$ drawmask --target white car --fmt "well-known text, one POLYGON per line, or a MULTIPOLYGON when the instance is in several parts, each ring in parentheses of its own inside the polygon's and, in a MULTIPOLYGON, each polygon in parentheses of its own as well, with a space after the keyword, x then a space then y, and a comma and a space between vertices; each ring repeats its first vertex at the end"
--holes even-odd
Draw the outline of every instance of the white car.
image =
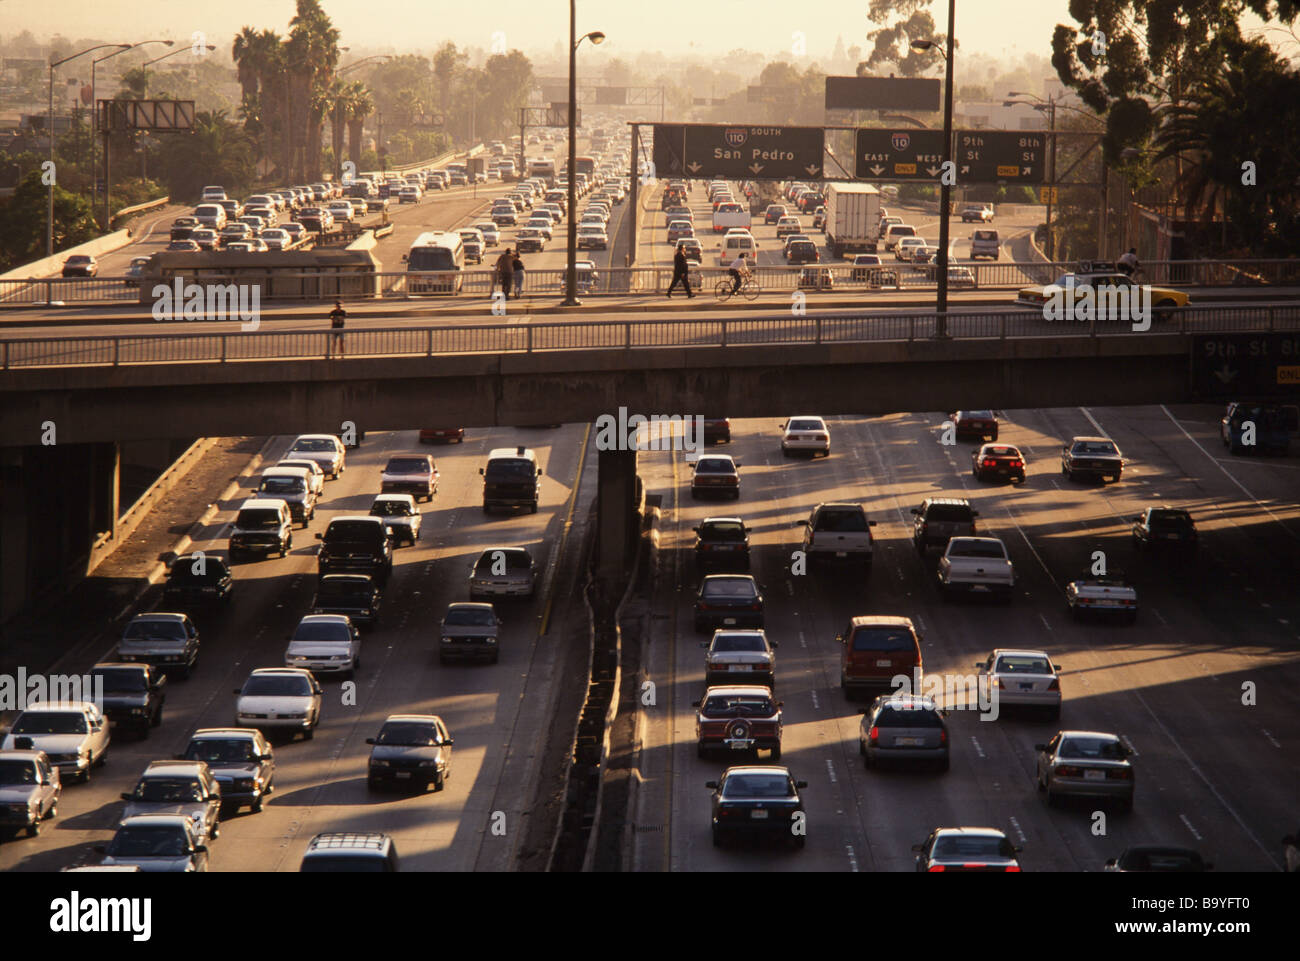
POLYGON ((497 246, 500 242, 500 231, 498 226, 489 220, 474 223, 471 225, 474 229, 478 230, 482 237, 486 247, 497 246))
POLYGON ((549 216, 539 216, 537 217, 531 217, 525 222, 525 226, 529 228, 534 228, 540 231, 547 241, 553 240, 553 233, 552 222, 549 216))
POLYGON ((276 228, 269 228, 263 232, 260 238, 266 248, 272 250, 282 250, 293 243, 292 238, 288 232, 278 227, 276 228))
POLYGON ((301 468, 307 470, 308 474, 309 484, 314 495, 319 498, 323 491, 325 476, 320 464, 316 460, 303 459, 285 459, 276 463, 274 467, 282 467, 301 468))
POLYGON ((360 666, 360 634, 347 616, 335 614, 313 614, 302 617, 290 638, 284 657, 285 668, 305 669, 313 673, 342 673, 351 677, 360 666))
POLYGON ((829 428, 823 418, 811 415, 792 416, 787 422, 780 425, 783 431, 782 442, 782 452, 785 457, 797 452, 810 452, 815 456, 819 453, 829 457, 830 449, 829 428))
POLYGON ((350 201, 338 200, 330 203, 327 208, 333 216, 336 222, 341 221, 353 222, 355 218, 355 209, 350 201))
POLYGON ((1045 708, 1052 720, 1059 719, 1062 697, 1058 673, 1061 669, 1044 651, 1015 649, 994 649, 984 661, 975 663, 981 701, 987 703, 993 687, 997 687, 998 704, 1045 708))
POLYGON ((911 236, 898 238, 895 250, 895 256, 897 261, 912 261, 918 251, 925 249, 928 245, 923 238, 911 236))
POLYGON ((576 244, 578 249, 597 249, 604 250, 608 248, 608 236, 604 227, 598 224, 582 224, 578 226, 576 244))
POLYGON ((392 493, 376 495, 370 510, 370 515, 380 517, 383 521, 391 540, 396 544, 408 543, 413 546, 420 536, 422 519, 420 510, 411 494, 392 493))
POLYGON ((1138 612, 1138 598, 1136 590, 1119 572, 1113 570, 1104 576, 1088 576, 1069 582, 1066 587, 1066 598, 1069 611, 1074 618, 1081 619, 1086 615, 1111 616, 1122 618, 1130 623, 1136 621, 1138 612))
POLYGON ((292 734, 301 731, 306 739, 311 739, 320 718, 322 699, 322 689, 310 670, 295 668, 259 668, 250 673, 242 688, 236 689, 235 726, 260 730, 264 733, 272 731, 283 731, 292 734))
POLYGON ((52 764, 59 769, 61 782, 73 777, 89 782, 92 767, 104 762, 111 740, 109 723, 97 706, 91 701, 55 701, 28 705, 18 716, 0 744, 2 750, 44 751, 52 764))
POLYGON ((416 203, 420 200, 421 194, 420 189, 413 184, 402 187, 398 192, 399 203, 416 203))
POLYGON ((333 435, 317 434, 308 434, 297 437, 286 454, 286 459, 307 459, 315 461, 329 478, 336 480, 345 469, 346 452, 343 444, 339 438, 333 435))

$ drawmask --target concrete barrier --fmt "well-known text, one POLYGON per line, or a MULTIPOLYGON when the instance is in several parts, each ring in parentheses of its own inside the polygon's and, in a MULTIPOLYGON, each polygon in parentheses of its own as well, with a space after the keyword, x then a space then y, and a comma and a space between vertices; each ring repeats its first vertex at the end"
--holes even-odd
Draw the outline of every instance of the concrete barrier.
POLYGON ((118 250, 131 242, 132 236, 130 230, 122 229, 77 246, 58 252, 52 256, 26 264, 0 275, 0 281, 48 277, 59 274, 66 259, 73 255, 83 255, 98 256, 118 250))

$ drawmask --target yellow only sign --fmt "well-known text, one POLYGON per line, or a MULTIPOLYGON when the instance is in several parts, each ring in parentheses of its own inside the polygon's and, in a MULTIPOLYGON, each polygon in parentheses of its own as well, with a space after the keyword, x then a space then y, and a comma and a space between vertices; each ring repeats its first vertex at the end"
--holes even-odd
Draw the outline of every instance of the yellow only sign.
POLYGON ((1300 366, 1277 366, 1277 383, 1280 385, 1300 385, 1300 366))
POLYGON ((1000 164, 997 168, 997 174, 998 178, 1015 177, 1019 176, 1020 168, 1015 165, 1004 166, 1000 164))
POLYGON ((1040 187, 1040 203, 1056 205, 1059 203, 1058 194, 1058 188, 1054 187, 1040 187))
POLYGON ((910 164, 896 163, 894 166, 895 174, 898 175, 904 175, 902 174, 913 175, 917 173, 917 164, 910 164))

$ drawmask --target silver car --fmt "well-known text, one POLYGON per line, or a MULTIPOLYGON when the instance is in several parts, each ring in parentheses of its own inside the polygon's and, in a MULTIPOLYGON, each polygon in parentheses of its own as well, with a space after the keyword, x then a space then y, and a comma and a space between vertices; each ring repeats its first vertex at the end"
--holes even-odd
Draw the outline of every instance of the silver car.
POLYGON ((303 617, 290 637, 284 657, 285 667, 307 669, 314 674, 327 673, 341 673, 353 676, 360 665, 360 634, 347 616, 336 614, 312 614, 303 617))
POLYGON ((413 546, 420 537, 422 522, 421 512, 411 494, 379 494, 372 503, 369 515, 381 517, 391 540, 398 545, 405 543, 413 546))
POLYGON ((219 817, 222 801, 220 788, 205 762, 186 760, 161 760, 150 763, 131 792, 123 792, 120 797, 127 803, 121 817, 120 825, 136 815, 181 815, 192 822, 194 837, 202 844, 219 836, 219 817))
POLYGON ((452 738, 441 718, 434 715, 396 714, 388 717, 377 736, 365 741, 372 746, 368 768, 368 785, 372 790, 385 784, 418 785, 422 790, 432 783, 435 791, 442 791, 445 779, 450 775, 452 738))
POLYGON ((101 863, 105 866, 138 866, 142 872, 159 873, 206 872, 208 867, 208 849, 197 837, 193 821, 185 816, 174 815, 138 815, 121 822, 112 840, 107 846, 96 846, 96 852, 107 855, 101 863))
POLYGON ((700 643, 708 648, 705 659, 706 685, 743 683, 748 684, 760 684, 774 690, 775 642, 768 639, 764 630, 720 630, 715 631, 710 642, 700 643))
POLYGON ((863 710, 859 736, 859 750, 867 769, 887 760, 931 761, 942 771, 949 770, 949 741, 944 712, 939 709, 933 698, 900 694, 886 694, 876 698, 871 707, 863 710))
POLYGON ((918 872, 1021 872, 1017 857, 1022 848, 1013 844, 1000 829, 983 827, 936 828, 922 844, 913 845, 912 850, 917 853, 914 869, 918 872))
POLYGON ((58 803, 61 795, 60 774, 43 750, 0 750, 0 837, 9 832, 26 831, 28 837, 35 837, 40 833, 42 823, 57 816, 58 803))
POLYGON ((252 671, 242 688, 233 691, 237 696, 235 710, 236 726, 254 728, 265 732, 280 731, 292 734, 302 732, 305 739, 311 739, 320 718, 323 691, 310 670, 295 668, 262 668, 252 671))
POLYGON ((1058 673, 1062 668, 1052 663, 1046 652, 1029 650, 995 649, 985 660, 974 664, 978 670, 977 681, 980 686, 980 701, 986 703, 991 700, 995 688, 999 705, 1033 707, 1045 709, 1052 720, 1059 719, 1062 696, 1058 673))
POLYGON ((501 622, 490 603, 457 602, 449 605, 441 624, 439 651, 439 663, 446 663, 453 658, 486 659, 495 664, 499 659, 498 635, 501 622))
POLYGON ((325 477, 319 463, 313 460, 302 458, 304 459, 285 459, 276 463, 274 467, 293 467, 306 469, 309 473, 310 485, 313 491, 318 498, 322 495, 325 477))
POLYGON ((469 594, 472 599, 499 596, 520 596, 532 598, 535 590, 536 568, 528 549, 517 547, 497 547, 484 550, 471 568, 469 579, 469 594))
POLYGON ((315 461, 330 479, 337 479, 345 469, 346 451, 340 439, 333 435, 315 434, 297 436, 286 455, 286 459, 307 459, 315 461))
POLYGON ((1061 731, 1047 744, 1035 744, 1037 755, 1037 790, 1046 794, 1049 805, 1054 805, 1063 796, 1083 796, 1118 800, 1123 810, 1132 810, 1135 784, 1133 768, 1129 759, 1131 752, 1117 735, 1090 731, 1061 731))
POLYGON ((100 710, 92 701, 50 702, 31 705, 19 715, 0 745, 0 750, 43 751, 64 779, 76 777, 84 782, 90 779, 92 767, 103 764, 111 741, 109 723, 100 710))

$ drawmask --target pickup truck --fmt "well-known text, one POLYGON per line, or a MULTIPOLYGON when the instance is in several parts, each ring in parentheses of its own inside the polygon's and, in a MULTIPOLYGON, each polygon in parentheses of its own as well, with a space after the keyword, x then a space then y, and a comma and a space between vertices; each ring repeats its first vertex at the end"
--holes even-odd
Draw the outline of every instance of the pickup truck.
POLYGON ((858 564, 869 568, 873 560, 874 541, 871 529, 876 522, 867 520, 861 505, 846 503, 824 503, 814 507, 808 519, 796 522, 797 526, 805 527, 802 548, 809 562, 819 560, 858 564))
POLYGON ((961 593, 996 594, 1009 599, 1015 583, 1015 572, 1002 541, 992 537, 954 537, 949 540, 945 553, 938 563, 937 577, 945 598, 961 593))
POLYGON ((712 229, 714 233, 725 233, 729 228, 738 227, 747 229, 751 228, 751 214, 738 202, 722 202, 713 213, 712 222, 712 229))

